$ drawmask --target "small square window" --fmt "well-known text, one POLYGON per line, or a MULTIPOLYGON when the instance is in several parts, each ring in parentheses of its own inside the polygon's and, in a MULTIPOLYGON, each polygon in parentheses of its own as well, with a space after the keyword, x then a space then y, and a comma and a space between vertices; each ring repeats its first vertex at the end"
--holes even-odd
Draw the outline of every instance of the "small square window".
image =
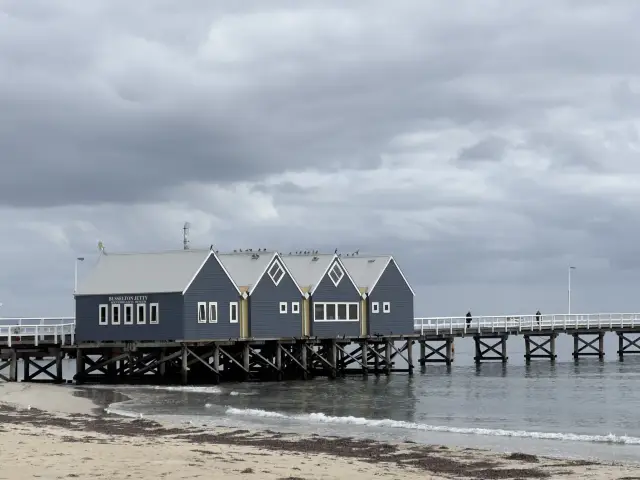
POLYGON ((198 302, 198 323, 206 323, 207 321, 207 306, 206 302, 198 302))
POLYGON ((140 324, 145 324, 146 322, 146 304, 142 303, 143 304, 137 304, 137 323, 140 324))
POLYGON ((218 307, 217 302, 209 302, 209 315, 208 319, 209 323, 217 323, 218 321, 218 307))
POLYGON ((299 314, 300 312, 300 303, 298 302, 292 302, 291 305, 291 313, 294 314, 299 314))
POLYGON ((332 267, 329 272, 329 275, 331 279, 335 286, 337 286, 343 277, 344 273, 342 269, 338 263, 334 263, 332 267))
POLYGON ((127 304, 125 305, 124 306, 124 324, 129 325, 133 324, 133 305, 131 304, 127 304))
POLYGON ((119 325, 120 323, 120 305, 118 304, 113 304, 112 307, 112 324, 115 325, 119 325))
POLYGON ((379 313, 379 302, 372 302, 371 305, 371 312, 374 313, 379 313))
POLYGON ((390 302, 383 302, 383 313, 390 313, 391 309, 390 302))
POLYGON ((276 286, 277 286, 283 277, 284 275, 284 270, 280 264, 276 260, 273 264, 269 270, 268 274, 276 286))
POLYGON ((152 324, 158 324, 159 322, 159 304, 157 303, 151 303, 149 306, 149 323, 152 324))
POLYGON ((279 312, 282 314, 286 314, 287 312, 287 302, 280 302, 279 305, 279 312))

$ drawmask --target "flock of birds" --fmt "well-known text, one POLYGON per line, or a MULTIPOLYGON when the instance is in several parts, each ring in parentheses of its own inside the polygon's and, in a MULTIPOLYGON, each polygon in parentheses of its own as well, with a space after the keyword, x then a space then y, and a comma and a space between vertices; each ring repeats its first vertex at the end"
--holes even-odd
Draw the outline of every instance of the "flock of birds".
MULTIPOLYGON (((299 250, 295 251, 290 251, 287 255, 317 255, 319 252, 319 250, 299 250)), ((234 249, 233 253, 266 253, 268 250, 265 248, 259 248, 256 252, 252 249, 234 249)), ((354 252, 345 254, 346 257, 355 256, 359 255, 359 249, 354 252)), ((337 254, 340 258, 342 255, 342 253, 338 253, 338 249, 336 248, 333 254, 337 254)), ((214 250, 213 245, 211 245, 209 250, 214 250)), ((220 252, 216 249, 215 252, 217 254, 220 252)))

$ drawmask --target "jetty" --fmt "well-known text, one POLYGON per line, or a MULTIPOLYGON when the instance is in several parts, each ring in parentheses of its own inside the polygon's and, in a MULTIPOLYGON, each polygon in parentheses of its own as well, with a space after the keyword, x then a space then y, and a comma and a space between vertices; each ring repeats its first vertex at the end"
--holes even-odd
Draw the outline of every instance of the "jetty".
POLYGON ((226 381, 305 379, 321 376, 335 377, 349 375, 389 374, 396 371, 413 374, 416 367, 432 363, 452 364, 454 358, 454 340, 470 337, 476 346, 474 360, 478 363, 496 361, 506 363, 508 359, 508 341, 522 337, 525 345, 525 358, 527 362, 537 359, 557 360, 556 340, 559 335, 573 336, 573 360, 588 356, 604 359, 604 338, 607 333, 618 335, 617 355, 620 361, 627 355, 640 353, 640 313, 595 313, 588 314, 514 315, 467 317, 422 317, 414 319, 414 333, 406 335, 364 335, 333 337, 307 337, 186 341, 134 341, 78 342, 76 338, 76 319, 71 317, 27 318, 0 318, 0 381, 100 383, 205 383, 214 384, 226 381), (64 358, 76 359, 76 367, 72 378, 65 378, 62 365, 64 358), (412 347, 417 344, 419 353, 412 347))

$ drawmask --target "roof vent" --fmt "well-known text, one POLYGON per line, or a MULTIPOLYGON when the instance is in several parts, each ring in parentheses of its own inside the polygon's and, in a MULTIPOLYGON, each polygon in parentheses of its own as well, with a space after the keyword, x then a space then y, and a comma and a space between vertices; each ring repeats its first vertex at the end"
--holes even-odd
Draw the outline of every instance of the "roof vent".
POLYGON ((260 255, 253 253, 255 254, 252 254, 251 258, 255 260, 259 258, 260 255))
POLYGON ((375 262, 375 259, 370 259, 369 258, 368 263, 372 263, 375 262))
POLYGON ((319 259, 319 257, 318 256, 314 256, 312 259, 312 261, 318 261, 319 259))

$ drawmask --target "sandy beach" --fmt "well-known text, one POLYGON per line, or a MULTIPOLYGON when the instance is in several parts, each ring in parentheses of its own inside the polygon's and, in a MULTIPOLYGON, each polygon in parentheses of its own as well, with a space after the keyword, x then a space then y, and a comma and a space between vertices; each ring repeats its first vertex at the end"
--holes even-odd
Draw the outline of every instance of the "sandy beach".
POLYGON ((73 388, 34 384, 4 383, 0 385, 0 479, 15 480, 39 478, 44 479, 182 479, 202 478, 213 479, 342 479, 359 480, 378 478, 427 479, 523 479, 532 478, 595 479, 625 479, 640 478, 640 468, 636 466, 552 459, 519 453, 507 455, 474 449, 454 449, 441 446, 427 446, 410 443, 392 444, 344 438, 305 437, 268 431, 254 432, 224 428, 200 428, 196 425, 183 428, 168 427, 146 419, 130 419, 103 414, 90 399, 73 396, 73 388))

